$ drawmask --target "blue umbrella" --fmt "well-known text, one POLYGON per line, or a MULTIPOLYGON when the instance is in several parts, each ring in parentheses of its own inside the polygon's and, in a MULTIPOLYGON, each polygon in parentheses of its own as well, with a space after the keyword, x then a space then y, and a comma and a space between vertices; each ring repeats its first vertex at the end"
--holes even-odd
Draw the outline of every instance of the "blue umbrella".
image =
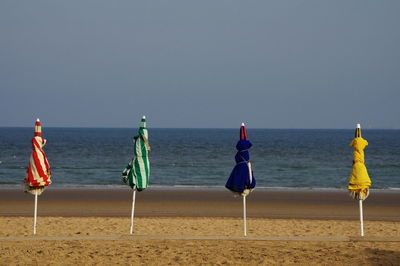
POLYGON ((236 164, 231 173, 226 183, 225 187, 233 192, 238 194, 243 197, 243 203, 244 225, 244 235, 247 236, 246 227, 246 196, 255 188, 256 182, 253 173, 250 160, 249 150, 252 145, 248 138, 246 128, 243 122, 240 129, 240 139, 237 143, 236 148, 238 151, 235 156, 236 164))
POLYGON ((235 156, 236 164, 231 173, 226 183, 225 187, 235 193, 237 193, 243 196, 247 196, 251 190, 255 188, 256 183, 251 166, 250 159, 249 150, 252 146, 251 142, 248 139, 246 129, 243 123, 240 129, 240 139, 237 143, 236 148, 238 151, 235 156))

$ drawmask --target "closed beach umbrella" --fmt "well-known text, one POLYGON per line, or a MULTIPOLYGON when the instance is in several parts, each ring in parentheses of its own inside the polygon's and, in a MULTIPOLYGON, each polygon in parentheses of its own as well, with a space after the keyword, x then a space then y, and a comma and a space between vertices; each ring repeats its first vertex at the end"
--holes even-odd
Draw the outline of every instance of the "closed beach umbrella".
POLYGON ((134 137, 134 157, 132 160, 124 170, 122 174, 122 178, 124 183, 128 184, 133 190, 132 210, 131 215, 131 221, 130 234, 134 233, 133 232, 133 228, 134 210, 135 204, 136 190, 141 191, 148 187, 150 171, 150 165, 148 155, 149 150, 150 152, 150 146, 148 140, 148 131, 146 127, 146 119, 144 115, 141 120, 140 127, 138 131, 138 135, 134 137))
POLYGON ((243 197, 243 206, 244 228, 244 235, 247 236, 246 223, 246 196, 255 188, 256 182, 255 178, 254 178, 250 160, 249 150, 252 145, 248 138, 246 128, 243 122, 240 129, 240 138, 236 146, 237 152, 235 158, 236 164, 231 173, 226 183, 225 187, 235 193, 243 197))
POLYGON ((359 201, 361 236, 365 235, 364 234, 363 227, 363 210, 362 203, 369 195, 369 188, 371 185, 371 180, 368 174, 367 169, 365 165, 364 154, 364 150, 368 144, 366 140, 362 138, 361 132, 361 128, 360 124, 357 124, 355 133, 355 137, 349 145, 354 148, 353 157, 353 163, 349 181, 348 188, 351 197, 359 201))
POLYGON ((45 152, 43 151, 43 147, 46 143, 46 139, 42 139, 42 133, 41 124, 38 118, 35 124, 35 129, 34 136, 32 139, 32 151, 27 169, 26 174, 24 181, 25 185, 25 191, 34 195, 35 195, 34 220, 34 226, 33 231, 35 235, 36 233, 37 202, 38 195, 42 193, 47 186, 51 184, 51 175, 50 166, 47 159, 45 152))

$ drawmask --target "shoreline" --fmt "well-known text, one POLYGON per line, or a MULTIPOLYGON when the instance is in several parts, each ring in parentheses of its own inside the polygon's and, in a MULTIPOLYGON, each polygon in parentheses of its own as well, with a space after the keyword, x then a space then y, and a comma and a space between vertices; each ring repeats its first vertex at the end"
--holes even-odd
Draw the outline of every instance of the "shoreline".
MULTIPOLYGON (((127 185, 121 184, 122 185, 108 184, 101 185, 93 184, 84 184, 80 185, 76 184, 64 184, 60 185, 58 184, 56 185, 51 185, 46 189, 57 190, 121 190, 130 189, 127 185)), ((347 192, 347 188, 319 187, 256 187, 253 191, 310 191, 317 191, 324 192, 322 191, 341 192, 347 192)), ((207 190, 224 191, 228 190, 223 186, 207 186, 185 185, 150 185, 146 190, 207 190)), ((20 191, 24 189, 24 184, 0 184, 0 191, 5 190, 18 190, 20 191)), ((387 188, 370 188, 370 192, 376 192, 383 193, 387 192, 392 193, 400 193, 400 188, 395 187, 391 187, 387 188)))
MULTIPOLYGON (((297 190, 255 189, 247 198, 247 214, 249 218, 288 219, 329 220, 358 220, 358 205, 356 201, 350 198, 346 190, 297 190)), ((242 200, 226 189, 222 188, 180 188, 168 189, 151 187, 142 192, 137 192, 135 217, 225 217, 229 218, 242 217, 242 200)), ((116 189, 89 189, 85 188, 75 189, 69 189, 49 187, 38 199, 38 215, 54 217, 127 217, 130 213, 132 201, 132 191, 128 186, 116 189)), ((379 221, 400 221, 400 193, 396 191, 371 191, 370 197, 364 201, 364 220, 379 221)), ((34 195, 23 193, 21 189, 4 189, 0 190, 0 217, 32 217, 34 195)))

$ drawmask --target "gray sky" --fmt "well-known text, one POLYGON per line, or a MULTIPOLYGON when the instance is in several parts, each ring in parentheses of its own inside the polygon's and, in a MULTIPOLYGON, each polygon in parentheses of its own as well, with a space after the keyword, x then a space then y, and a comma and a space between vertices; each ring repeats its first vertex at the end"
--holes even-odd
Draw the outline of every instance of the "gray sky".
POLYGON ((82 0, 78 1, 27 1, 1 0, 0 8, 0 126, 32 126, 36 117, 40 117, 44 126, 136 127, 142 114, 147 114, 150 127, 238 127, 243 120, 252 128, 352 128, 358 120, 367 128, 400 128, 400 1, 336 0, 294 1, 221 1, 217 0, 117 1, 82 0))

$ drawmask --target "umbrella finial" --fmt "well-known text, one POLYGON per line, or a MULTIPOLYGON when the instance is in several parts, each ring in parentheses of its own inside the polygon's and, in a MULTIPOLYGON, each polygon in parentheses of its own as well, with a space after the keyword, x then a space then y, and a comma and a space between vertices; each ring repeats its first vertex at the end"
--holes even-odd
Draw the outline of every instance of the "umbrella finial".
POLYGON ((146 116, 143 115, 141 120, 140 123, 140 128, 146 128, 146 116))
POLYGON ((240 128, 240 140, 248 140, 247 132, 245 126, 243 122, 240 128))
POLYGON ((35 137, 37 136, 41 137, 42 135, 41 123, 39 119, 37 119, 35 123, 35 131, 34 135, 35 137))
POLYGON ((356 126, 355 137, 358 138, 356 137, 361 137, 361 127, 360 123, 357 123, 356 126))

